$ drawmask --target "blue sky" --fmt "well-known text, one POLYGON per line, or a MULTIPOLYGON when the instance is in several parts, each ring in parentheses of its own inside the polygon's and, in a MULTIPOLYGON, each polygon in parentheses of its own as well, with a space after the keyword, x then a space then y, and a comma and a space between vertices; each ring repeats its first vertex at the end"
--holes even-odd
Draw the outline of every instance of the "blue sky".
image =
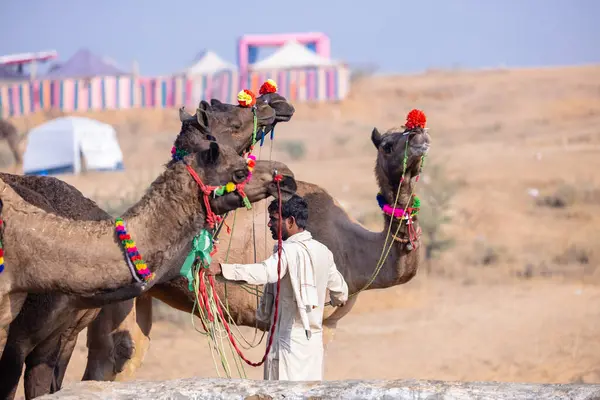
POLYGON ((62 60, 67 60, 78 48, 86 47, 98 54, 110 57, 129 70, 132 60, 137 60, 143 75, 168 74, 189 64, 198 52, 206 48, 212 49, 229 61, 236 62, 237 38, 246 33, 267 33, 321 31, 331 36, 333 57, 352 63, 374 63, 383 72, 416 72, 428 68, 562 65, 600 63, 600 1, 588 0, 353 0, 258 1, 222 0, 205 1, 199 0, 160 1, 156 0, 30 0, 26 1, 0 0, 0 54, 56 49, 62 60))

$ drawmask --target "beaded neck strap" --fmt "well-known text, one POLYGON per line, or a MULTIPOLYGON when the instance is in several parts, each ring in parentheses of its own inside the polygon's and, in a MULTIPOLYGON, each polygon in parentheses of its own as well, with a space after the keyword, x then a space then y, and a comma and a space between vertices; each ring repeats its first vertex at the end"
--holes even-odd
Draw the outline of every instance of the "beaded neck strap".
POLYGON ((115 229, 119 239, 126 253, 128 265, 135 280, 139 282, 148 282, 155 278, 155 274, 149 270, 137 248, 135 242, 127 232, 125 226, 123 219, 119 218, 116 218, 115 223, 115 229))
POLYGON ((413 200, 411 206, 405 210, 402 208, 395 208, 388 204, 386 202, 382 194, 380 192, 376 197, 379 206, 385 214, 393 217, 399 219, 408 219, 410 215, 411 217, 417 215, 420 209, 421 202, 417 195, 413 195, 413 200))

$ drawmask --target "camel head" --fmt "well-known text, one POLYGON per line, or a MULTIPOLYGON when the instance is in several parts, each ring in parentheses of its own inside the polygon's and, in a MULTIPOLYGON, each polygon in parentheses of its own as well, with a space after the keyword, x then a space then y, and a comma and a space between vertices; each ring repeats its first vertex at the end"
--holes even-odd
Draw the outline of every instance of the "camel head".
MULTIPOLYGON (((182 127, 179 135, 175 142, 175 146, 179 149, 189 149, 197 140, 210 139, 215 139, 220 143, 231 146, 241 154, 250 147, 254 125, 254 115, 251 108, 223 103, 213 98, 210 105, 207 101, 201 101, 195 115, 191 115, 182 107, 179 111, 182 127)), ((269 93, 258 97, 256 102, 257 132, 256 141, 260 139, 271 131, 278 122, 288 122, 294 114, 294 107, 282 96, 276 93, 269 93)))
MULTIPOLYGON (((192 152, 184 157, 184 161, 194 169, 206 186, 223 186, 231 182, 237 185, 244 183, 243 190, 251 204, 271 196, 278 196, 278 186, 275 180, 275 175, 282 175, 279 184, 283 201, 289 198, 296 192, 296 183, 293 172, 284 164, 279 162, 257 161, 252 172, 251 179, 247 179, 250 173, 246 159, 239 155, 234 148, 208 140, 204 140, 196 143, 192 149, 192 152)), ((243 198, 238 190, 230 191, 220 196, 210 196, 210 204, 213 211, 219 215, 244 206, 243 198)), ((201 190, 198 195, 203 196, 201 190)))
MULTIPOLYGON (((258 130, 256 140, 261 140, 262 137, 270 133, 278 122, 288 122, 292 117, 295 111, 294 107, 282 96, 276 93, 265 93, 257 98, 256 102, 258 122, 258 130), (263 117, 261 122, 261 113, 265 116, 272 116, 272 119, 263 117), (269 112, 269 108, 274 114, 269 112)), ((245 121, 250 123, 249 129, 243 129, 237 132, 230 133, 231 138, 219 136, 216 137, 218 141, 222 141, 233 140, 235 149, 241 149, 240 153, 247 149, 251 144, 253 117, 251 109, 237 105, 223 103, 216 99, 211 99, 211 106, 215 110, 232 113, 238 116, 241 121, 245 121)))
POLYGON ((430 144, 430 137, 425 126, 425 115, 419 110, 413 110, 408 115, 406 124, 399 128, 392 128, 382 134, 375 127, 372 132, 371 139, 378 151, 376 165, 376 176, 383 195, 390 204, 393 200, 400 184, 404 171, 404 182, 408 181, 419 174, 423 158, 428 152, 430 144))

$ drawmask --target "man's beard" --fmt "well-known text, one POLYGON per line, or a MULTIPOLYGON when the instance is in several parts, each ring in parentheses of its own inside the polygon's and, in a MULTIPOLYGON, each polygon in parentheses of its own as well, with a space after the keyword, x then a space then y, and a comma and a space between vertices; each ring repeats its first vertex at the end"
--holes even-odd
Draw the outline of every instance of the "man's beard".
MULTIPOLYGON (((285 226, 282 226, 281 229, 282 236, 282 240, 288 240, 286 239, 290 236, 289 235, 285 226)), ((271 228, 272 237, 274 240, 278 240, 278 236, 274 227, 272 230, 271 228)))

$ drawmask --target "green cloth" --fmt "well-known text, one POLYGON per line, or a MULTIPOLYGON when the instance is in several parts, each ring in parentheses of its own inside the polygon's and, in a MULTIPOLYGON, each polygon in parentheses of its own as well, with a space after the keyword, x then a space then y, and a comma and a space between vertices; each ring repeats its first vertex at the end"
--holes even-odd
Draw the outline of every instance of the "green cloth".
POLYGON ((194 292, 194 284, 193 286, 194 278, 192 268, 196 260, 199 259, 206 268, 210 265, 212 258, 210 254, 213 248, 213 241, 210 233, 206 230, 202 230, 199 234, 194 237, 192 241, 192 248, 182 266, 180 270, 180 275, 188 279, 189 285, 188 287, 190 291, 194 292))

